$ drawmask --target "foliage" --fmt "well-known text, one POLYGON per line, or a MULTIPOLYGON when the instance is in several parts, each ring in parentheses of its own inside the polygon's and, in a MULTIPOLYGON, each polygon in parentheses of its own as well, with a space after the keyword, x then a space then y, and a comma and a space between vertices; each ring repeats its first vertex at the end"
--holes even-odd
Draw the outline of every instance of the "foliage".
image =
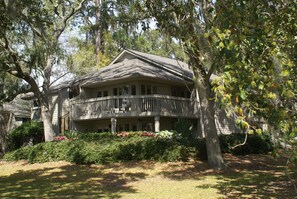
MULTIPOLYGON (((281 136, 291 133, 294 138, 297 134, 296 125, 296 79, 297 72, 296 67, 296 35, 297 27, 295 22, 297 7, 296 1, 281 0, 261 1, 253 0, 249 1, 239 0, 215 1, 177 1, 173 2, 164 0, 147 0, 138 2, 143 13, 155 18, 160 29, 183 43, 196 78, 197 88, 206 88, 198 90, 201 103, 205 103, 202 107, 212 103, 212 98, 220 103, 220 107, 237 118, 237 124, 248 131, 258 131, 259 121, 269 123, 272 128, 281 132, 281 136), (212 96, 210 91, 207 91, 209 79, 213 73, 220 76, 211 83, 216 96, 212 96), (200 87, 201 82, 205 85, 200 87)), ((216 136, 212 134, 214 130, 205 124, 204 128, 206 137, 210 140, 216 140, 216 136)), ((214 108, 210 104, 205 111, 201 110, 201 118, 214 108)), ((208 151, 211 152, 215 143, 211 143, 208 151)), ((216 156, 220 153, 217 149, 216 156)))
POLYGON ((100 141, 100 143, 103 139, 104 142, 109 140, 116 139, 116 136, 113 134, 109 132, 96 133, 92 132, 87 132, 83 133, 79 132, 78 135, 78 139, 80 139, 86 141, 100 141))
MULTIPOLYGON (((256 134, 248 135, 247 141, 244 145, 236 147, 235 146, 239 144, 244 143, 243 142, 245 138, 245 134, 239 133, 233 133, 235 134, 225 135, 223 134, 219 135, 219 139, 221 148, 223 153, 231 153, 237 155, 259 154, 266 154, 270 152, 274 149, 274 146, 269 135, 267 134, 256 134)), ((206 144, 205 139, 199 139, 194 141, 189 144, 190 146, 194 146, 196 149, 196 156, 200 159, 204 160, 207 159, 206 144)))
POLYGON ((121 132, 116 134, 116 136, 123 137, 128 137, 139 136, 150 137, 154 137, 157 135, 153 132, 139 131, 140 132, 135 131, 137 132, 121 132))
POLYGON ((189 155, 187 148, 171 140, 158 138, 144 137, 140 137, 123 138, 116 138, 107 142, 89 142, 81 140, 77 140, 71 141, 67 140, 56 142, 48 142, 28 147, 24 147, 6 154, 4 158, 7 160, 17 160, 24 159, 28 160, 32 163, 37 162, 58 161, 63 160, 80 164, 92 164, 90 163, 102 164, 114 162, 137 160, 151 160, 151 159, 159 161, 176 161, 180 160, 185 161, 188 159, 189 155))
POLYGON ((293 52, 297 50, 295 34, 297 27, 293 16, 296 15, 297 6, 296 2, 290 1, 251 1, 247 2, 241 1, 228 1, 224 3, 225 10, 217 15, 221 22, 217 29, 212 29, 207 36, 209 37, 213 36, 220 54, 223 67, 219 69, 223 73, 221 77, 214 81, 215 90, 217 94, 217 99, 228 112, 238 117, 238 123, 247 130, 257 128, 257 121, 265 121, 270 125, 271 129, 280 132, 279 138, 297 135, 297 131, 295 123, 296 119, 296 78, 297 72, 295 68, 296 64, 296 58, 293 52), (250 26, 247 24, 254 24, 250 26))
POLYGON ((191 120, 183 119, 179 119, 177 123, 175 125, 175 130, 180 134, 182 138, 187 139, 191 139, 193 134, 192 127, 193 124, 189 121, 191 120))
POLYGON ((78 136, 78 132, 70 130, 68 131, 64 131, 64 135, 69 139, 74 139, 78 138, 79 134, 78 136))
POLYGON ((219 136, 222 149, 223 152, 227 153, 231 153, 237 155, 258 154, 266 154, 274 149, 273 144, 269 135, 267 134, 254 134, 248 135, 247 142, 242 146, 237 147, 233 148, 235 146, 244 142, 245 134, 231 134, 229 135, 221 135, 219 136))
POLYGON ((18 127, 10 132, 9 131, 8 138, 8 146, 9 150, 14 150, 26 145, 32 144, 34 145, 43 141, 43 129, 41 123, 35 122, 27 122, 18 127))
POLYGON ((164 131, 157 132, 156 135, 158 137, 169 139, 173 139, 180 138, 181 135, 178 133, 176 132, 178 131, 174 131, 162 130, 164 131))
POLYGON ((44 127, 45 137, 45 141, 49 141, 53 140, 54 133, 51 121, 51 112, 48 97, 48 92, 53 82, 50 81, 54 78, 53 68, 54 64, 60 64, 64 56, 63 48, 60 44, 60 39, 62 34, 68 26, 69 22, 78 12, 82 7, 86 0, 57 1, 59 2, 44 0, 40 1, 34 0, 26 0, 18 2, 10 0, 8 1, 1 1, 5 11, 1 13, 0 17, 5 19, 8 24, 4 30, 1 26, 0 49, 1 52, 0 57, 1 63, 0 70, 17 78, 24 86, 26 92, 33 92, 41 107, 42 116, 44 127))

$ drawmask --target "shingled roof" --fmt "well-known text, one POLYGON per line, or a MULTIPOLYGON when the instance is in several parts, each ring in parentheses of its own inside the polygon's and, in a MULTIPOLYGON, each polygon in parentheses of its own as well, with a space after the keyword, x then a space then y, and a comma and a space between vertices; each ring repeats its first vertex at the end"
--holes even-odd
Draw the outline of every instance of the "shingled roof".
POLYGON ((83 86, 91 85, 96 83, 134 77, 149 77, 162 79, 166 80, 177 81, 184 81, 191 82, 193 75, 187 64, 183 62, 174 59, 166 58, 159 56, 140 52, 131 50, 123 50, 111 63, 109 66, 105 67, 94 73, 85 75, 81 79, 83 86))
POLYGON ((156 55, 149 54, 127 49, 125 49, 107 66, 100 69, 96 72, 89 73, 79 78, 75 78, 72 80, 66 81, 60 84, 51 87, 51 90, 55 90, 68 87, 72 85, 80 84, 82 86, 89 86, 97 84, 101 82, 112 81, 128 78, 139 77, 148 77, 161 79, 166 80, 182 82, 192 82, 193 74, 188 65, 184 62, 173 59, 163 57, 156 55))
POLYGON ((22 100, 18 98, 16 98, 16 99, 8 103, 4 103, 3 105, 3 109, 5 112, 9 112, 14 114, 15 116, 19 117, 30 118, 31 114, 30 104, 28 103, 31 103, 25 100, 22 100))

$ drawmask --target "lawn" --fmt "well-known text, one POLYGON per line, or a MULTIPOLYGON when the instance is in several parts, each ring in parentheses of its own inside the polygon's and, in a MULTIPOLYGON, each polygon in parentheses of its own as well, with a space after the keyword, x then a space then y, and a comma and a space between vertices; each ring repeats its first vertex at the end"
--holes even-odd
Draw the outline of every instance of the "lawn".
POLYGON ((55 162, 35 164, 29 164, 24 161, 12 162, 0 162, 0 198, 17 198, 21 197, 34 198, 246 198, 293 198, 297 196, 296 183, 296 174, 287 175, 285 168, 285 159, 280 158, 278 159, 263 155, 233 156, 225 153, 225 159, 229 167, 228 171, 224 172, 216 172, 210 169, 206 163, 197 161, 166 163, 160 163, 152 161, 148 161, 121 163, 105 165, 77 165, 64 162, 55 162))

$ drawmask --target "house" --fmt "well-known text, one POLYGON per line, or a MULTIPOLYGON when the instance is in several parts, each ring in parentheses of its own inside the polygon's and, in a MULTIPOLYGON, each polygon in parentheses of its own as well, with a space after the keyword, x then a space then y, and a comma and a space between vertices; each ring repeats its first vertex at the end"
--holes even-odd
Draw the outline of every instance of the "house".
MULTIPOLYGON (((93 73, 88 74, 80 78, 57 85, 51 88, 50 100, 53 113, 53 123, 55 131, 58 134, 66 130, 72 130, 84 132, 110 132, 133 131, 152 131, 169 130, 174 129, 176 122, 180 119, 186 119, 192 123, 192 129, 197 136, 201 136, 199 128, 200 124, 199 117, 199 107, 193 82, 193 73, 187 64, 177 60, 126 49, 121 52, 109 65, 93 73)), ((221 133, 230 132, 236 128, 234 124, 220 112, 217 116, 217 125, 221 133)))
POLYGON ((31 117, 30 105, 28 101, 22 100, 18 97, 12 101, 8 103, 4 103, 3 106, 3 113, 6 131, 8 132, 13 129, 28 121, 30 121, 31 117))

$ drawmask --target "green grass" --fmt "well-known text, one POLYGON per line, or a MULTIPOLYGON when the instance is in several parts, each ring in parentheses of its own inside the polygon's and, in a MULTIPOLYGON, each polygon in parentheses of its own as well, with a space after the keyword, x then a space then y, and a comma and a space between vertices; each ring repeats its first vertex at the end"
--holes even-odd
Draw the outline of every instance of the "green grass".
POLYGON ((294 198, 296 194, 293 184, 295 182, 293 177, 289 178, 285 173, 283 160, 276 160, 264 155, 241 156, 237 156, 226 155, 225 158, 230 166, 228 172, 216 172, 208 168, 206 163, 196 161, 167 163, 160 163, 152 161, 147 161, 120 163, 105 165, 77 165, 65 162, 54 162, 33 164, 29 164, 23 161, 15 162, 0 162, 0 198, 17 198, 21 197, 28 198, 245 198, 294 198))

